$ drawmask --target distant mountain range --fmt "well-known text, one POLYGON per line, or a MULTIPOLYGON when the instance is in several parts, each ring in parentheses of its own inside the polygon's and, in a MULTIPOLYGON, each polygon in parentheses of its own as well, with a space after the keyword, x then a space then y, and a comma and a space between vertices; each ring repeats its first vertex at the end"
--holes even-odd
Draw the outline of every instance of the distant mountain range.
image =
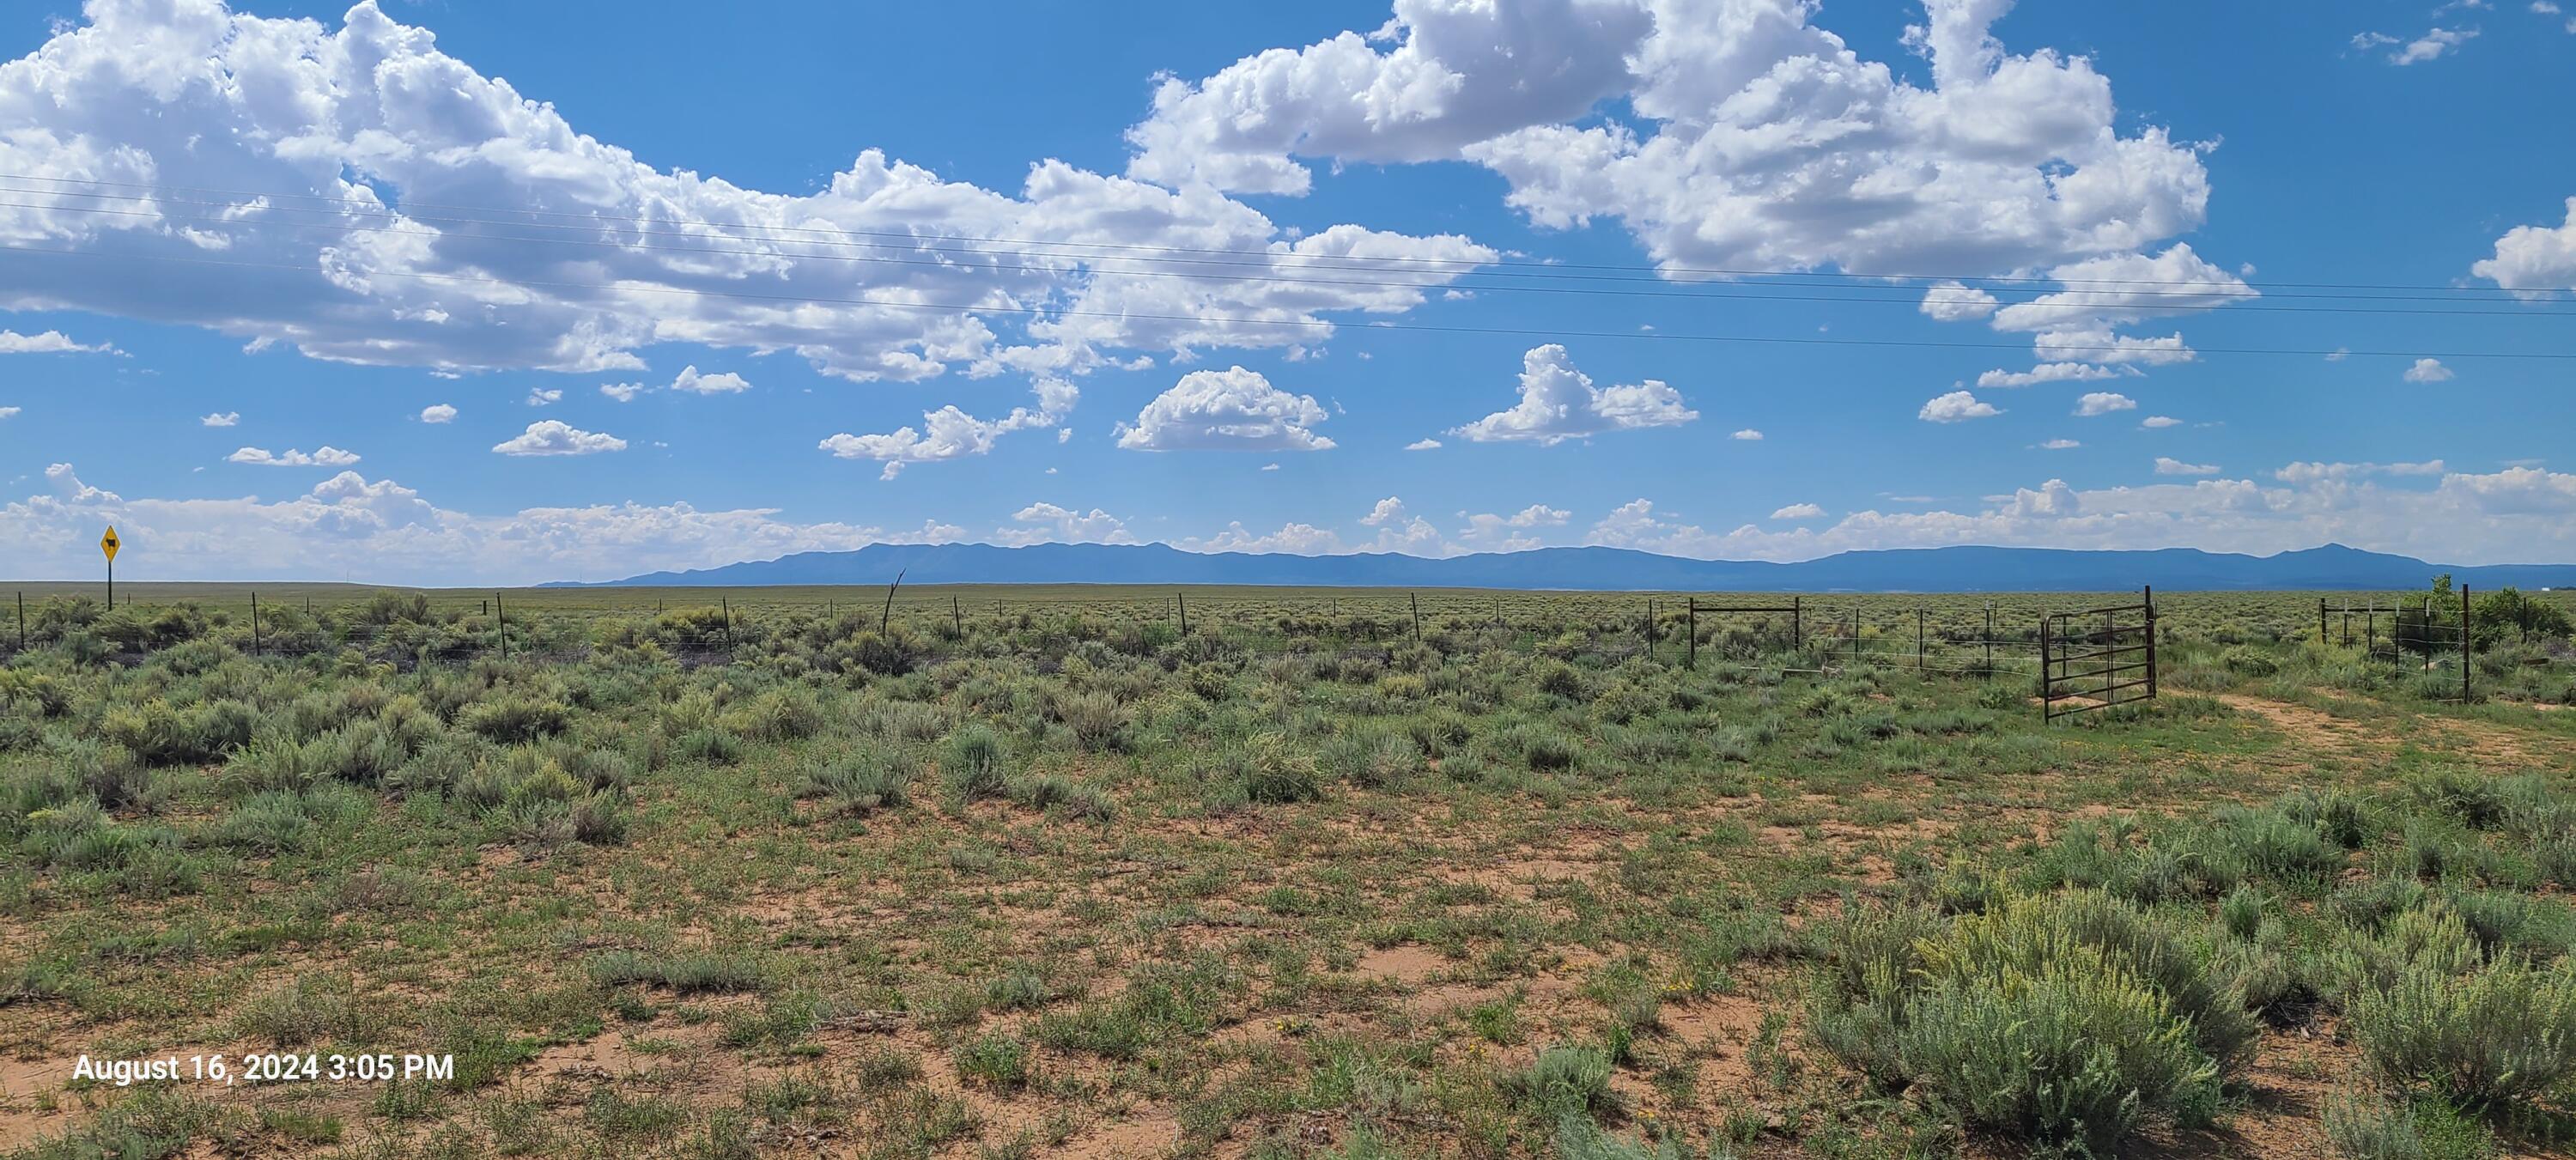
POLYGON ((1590 590, 1873 592, 2120 591, 2146 584, 2170 590, 2399 590, 2423 587, 2440 572, 2477 589, 2576 587, 2576 565, 2444 565, 2332 544, 2263 557, 2189 549, 2087 550, 1969 546, 1848 552, 1796 563, 1697 560, 1608 547, 1572 547, 1434 558, 1382 553, 1316 556, 1188 552, 1165 545, 1043 544, 1017 548, 964 543, 933 545, 877 544, 853 551, 808 553, 700 570, 652 573, 594 585, 562 582, 548 586, 726 586, 884 584, 902 572, 907 584, 1174 584, 1590 590))

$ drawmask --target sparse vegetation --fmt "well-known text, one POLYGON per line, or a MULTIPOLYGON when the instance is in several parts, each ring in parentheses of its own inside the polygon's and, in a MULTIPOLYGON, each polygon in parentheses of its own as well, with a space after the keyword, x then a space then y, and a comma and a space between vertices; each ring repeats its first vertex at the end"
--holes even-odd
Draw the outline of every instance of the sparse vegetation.
MULTIPOLYGON (((1088 592, 908 593, 887 625, 875 604, 620 612, 587 593, 510 595, 509 660, 482 605, 431 593, 263 607, 257 654, 241 608, 30 603, 30 643, 0 667, 0 1013, 37 1079, 11 1106, 31 1127, 24 1154, 791 1154, 825 1140, 871 1155, 1036 1155, 1075 1141, 1127 1155, 1677 1157, 2116 1150, 2146 1137, 2173 1151, 2464 1157, 2561 1148, 2576 1081, 2576 713, 2534 707, 2576 700, 2544 592, 2478 605, 2480 697, 2462 704, 2444 660, 2318 642, 2314 597, 2168 597, 2160 700, 2045 727, 2007 661, 1981 676, 1962 640, 1926 641, 1957 673, 1793 654, 1757 624, 1702 617, 1697 667, 1678 665, 1685 620, 1660 603, 1650 658, 1641 598, 1499 593, 1426 597, 1419 639, 1401 598, 1261 592, 1191 599, 1188 635, 1153 605, 1088 592), (67 1084, 50 1061, 197 1047, 447 1053, 454 1078, 365 1088, 67 1084), (2261 1097, 2291 1073, 2338 1095, 2305 1103, 2261 1097)), ((1911 659, 1912 615, 1863 622, 1863 643, 1911 659)), ((2004 597, 2007 621, 2052 598, 2004 597)))

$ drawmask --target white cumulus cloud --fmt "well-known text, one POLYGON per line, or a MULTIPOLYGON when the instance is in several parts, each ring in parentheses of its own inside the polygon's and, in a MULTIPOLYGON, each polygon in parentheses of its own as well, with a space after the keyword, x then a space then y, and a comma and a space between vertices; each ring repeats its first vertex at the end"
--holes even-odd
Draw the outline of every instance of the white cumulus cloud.
POLYGON ((1955 390, 1929 400, 1918 410, 1918 418, 1924 421, 1940 423, 1954 423, 2002 414, 2000 409, 1978 399, 1968 390, 1955 390))
POLYGON ((2560 226, 2520 225, 2508 231, 2495 242, 2495 256, 2472 263, 2471 273, 2512 290, 2525 298, 2546 299, 2552 291, 2576 289, 2576 196, 2565 200, 2566 218, 2560 226))
POLYGON ((442 424, 451 423, 459 413, 458 409, 452 405, 441 403, 425 407, 419 414, 419 421, 429 424, 442 424))
POLYGON ((1018 407, 997 420, 976 419, 952 404, 924 414, 920 429, 908 425, 890 433, 857 435, 842 432, 821 440, 817 447, 839 458, 883 461, 880 479, 893 480, 907 464, 934 462, 989 453, 1002 435, 1015 431, 1056 425, 1076 403, 1079 391, 1070 382, 1044 377, 1034 385, 1039 404, 1036 408, 1018 407))
POLYGON ((2136 410, 2138 404, 2127 396, 2113 392, 2093 392, 2081 396, 2073 414, 2080 417, 2096 417, 2122 411, 2136 410))
POLYGON ((202 416, 199 421, 202 426, 210 428, 227 428, 238 424, 240 417, 239 412, 217 412, 202 416))
POLYGON ((324 467, 343 467, 360 462, 360 457, 354 453, 324 445, 309 453, 293 449, 278 453, 255 447, 241 447, 226 457, 228 462, 252 465, 295 467, 317 466, 324 467))
POLYGON ((446 370, 546 370, 581 374, 641 369, 641 349, 668 342, 797 354, 823 373, 856 380, 915 381, 955 371, 1078 374, 1134 350, 1314 346, 1333 335, 1338 313, 1399 314, 1498 254, 1461 236, 1415 237, 1343 224, 1293 231, 1205 186, 1171 187, 1041 160, 1013 190, 982 189, 866 149, 808 193, 773 193, 684 169, 661 170, 573 125, 544 92, 526 92, 443 51, 434 35, 362 0, 339 21, 261 17, 207 0, 90 4, 27 57, 0 67, 0 165, 28 188, 0 210, 0 232, 106 262, 54 259, 19 270, 0 291, 0 309, 71 309, 194 325, 323 359, 446 370), (1117 258, 1160 245, 1248 253, 1294 282, 1117 258), (1333 285, 1321 282, 1352 259, 1399 260, 1399 272, 1333 285), (954 237, 1021 239, 956 262, 954 237), (837 240, 853 235, 885 262, 853 262, 837 240), (450 206, 535 210, 498 220, 450 206))
POLYGON ((1659 380, 1601 388, 1574 365, 1565 346, 1547 343, 1525 352, 1516 405, 1447 432, 1475 442, 1532 441, 1545 446, 1613 431, 1676 425, 1698 419, 1698 413, 1688 408, 1678 391, 1659 380))
MULTIPOLYGON (((32 335, 25 335, 12 330, 0 329, 0 354, 83 353, 115 353, 115 348, 107 344, 79 344, 55 329, 32 335)), ((0 160, 13 156, 0 146, 0 160)), ((8 221, 5 210, 0 210, 0 225, 8 221)), ((10 200, 23 200, 23 195, 11 195, 10 200)))
POLYGON ((2447 381, 2454 377, 2454 372, 2435 358, 2419 358, 2403 373, 2404 382, 2426 384, 2447 381))
POLYGON ((1227 369, 1193 371, 1144 406, 1133 421, 1117 425, 1117 444, 1121 449, 1145 451, 1204 450, 1285 451, 1323 451, 1336 446, 1333 440, 1311 429, 1331 417, 1316 399, 1275 387, 1260 373, 1236 365, 1227 369))
POLYGON ((1310 188, 1308 161, 1390 163, 1467 159, 1503 176, 1509 203, 1542 227, 1565 228, 1603 217, 1621 221, 1665 269, 1836 269, 1867 274, 1942 268, 2005 272, 2142 249, 2200 224, 2210 190, 2198 150, 2151 126, 2123 136, 2109 82, 2084 55, 2008 52, 1988 29, 2011 5, 1997 0, 1937 0, 1906 41, 1931 63, 1924 88, 1809 22, 1820 6, 1798 0, 1532 0, 1502 5, 1399 0, 1385 29, 1250 55, 1201 79, 1166 79, 1146 120, 1131 130, 1131 174, 1168 182, 1202 181, 1221 189, 1294 194, 1310 188), (1633 117, 1588 118, 1611 100, 1633 117))
POLYGON ((994 534, 994 542, 1007 545, 1025 545, 1039 543, 1097 543, 1124 544, 1137 542, 1121 520, 1098 508, 1085 512, 1040 501, 1019 510, 1012 516, 1016 526, 998 528, 994 534))
POLYGON ((612 435, 581 430, 559 420, 544 420, 530 424, 522 434, 494 446, 493 452, 511 456, 574 456, 621 451, 628 446, 626 441, 612 435))

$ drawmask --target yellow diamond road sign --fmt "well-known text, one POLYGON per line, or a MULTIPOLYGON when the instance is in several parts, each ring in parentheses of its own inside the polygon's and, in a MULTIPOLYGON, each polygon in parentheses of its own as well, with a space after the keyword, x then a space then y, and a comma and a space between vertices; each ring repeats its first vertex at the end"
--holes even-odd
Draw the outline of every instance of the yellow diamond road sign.
POLYGON ((102 550, 107 559, 112 562, 118 553, 121 542, 115 529, 111 525, 103 535, 99 543, 102 550))

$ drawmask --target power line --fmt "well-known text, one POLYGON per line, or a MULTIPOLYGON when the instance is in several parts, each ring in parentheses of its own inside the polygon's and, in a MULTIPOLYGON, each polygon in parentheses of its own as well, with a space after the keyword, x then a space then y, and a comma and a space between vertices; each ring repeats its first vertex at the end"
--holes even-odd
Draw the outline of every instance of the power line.
MULTIPOLYGON (((1347 261, 1405 265, 1527 268, 1535 278, 1569 270, 1602 270, 1667 277, 1684 274, 1730 277, 1812 278, 1867 282, 1959 282, 1985 286, 2066 286, 2070 285, 2200 287, 2229 291, 2239 288, 2410 290, 2452 294, 2562 294, 2570 291, 2561 287, 2469 287, 2430 284, 2111 279, 2071 279, 2048 276, 1901 273, 1861 274, 1837 271, 1748 269, 1715 267, 1351 255, 1283 254, 1266 250, 1014 238, 955 234, 923 234, 915 231, 706 222, 707 228, 792 234, 818 234, 833 238, 888 238, 916 245, 925 241, 1219 255, 1267 259, 1294 257, 1301 261, 1347 261)), ((379 201, 308 193, 283 193, 1 173, 0 180, 77 184, 152 191, 167 190, 235 198, 295 199, 356 208, 358 212, 407 217, 410 207, 450 210, 465 214, 501 213, 573 219, 575 223, 615 222, 684 224, 675 219, 613 214, 596 211, 557 211, 522 208, 461 206, 452 203, 404 202, 398 211, 379 201)), ((112 196, 74 191, 43 190, 58 196, 112 196)), ((484 221, 494 225, 531 225, 556 229, 543 223, 484 221)))
MULTIPOLYGON (((1105 269, 1088 266, 1090 276, 1240 282, 1291 285, 1521 293, 1723 301, 1764 301, 1881 304, 1915 308, 1921 300, 1912 295, 1809 294, 1723 290, 1633 290, 1466 282, 1461 279, 1497 276, 1480 271, 1421 275, 1450 281, 1390 281, 1294 277, 1283 274, 1233 274, 1184 271, 1105 269)), ((696 254, 924 267, 961 273, 979 271, 1065 274, 1054 266, 1005 263, 961 263, 931 259, 839 254, 804 254, 771 250, 632 244, 615 240, 477 233, 442 233, 439 240, 500 242, 587 247, 639 254, 696 254)), ((2238 311, 2529 318, 2576 318, 2576 313, 2513 306, 2502 310, 2405 307, 2267 305, 2268 296, 2250 291, 2226 294, 2164 291, 2121 292, 2123 298, 2174 298, 2188 301, 2144 306, 2169 311, 2218 308, 2236 303, 2238 311)), ((0 200, 0 207, 199 223, 218 228, 243 230, 276 228, 356 233, 416 233, 393 225, 353 225, 341 222, 250 222, 232 218, 89 206, 63 206, 0 200)), ((2044 303, 2048 308, 2081 311, 2141 308, 2135 301, 2071 301, 2071 297, 2105 291, 2051 292, 2044 303)), ((2277 296, 2295 299, 2344 299, 2368 302, 2439 301, 2444 299, 2416 296, 2291 294, 2277 296)), ((410 221, 467 221, 481 225, 512 225, 508 223, 389 215, 371 215, 410 221)), ((1188 262, 1184 259, 1109 258, 1114 261, 1188 262)), ((887 243, 850 243, 891 248, 887 243)), ((523 228, 575 228, 519 225, 523 228)))
MULTIPOLYGON (((616 293, 653 293, 767 302, 875 307, 974 314, 1011 314, 1052 318, 1085 317, 1223 325, 1329 328, 1344 325, 1327 320, 1224 317, 992 305, 931 303, 626 284, 604 284, 414 272, 370 271, 367 276, 616 293)), ((2024 344, 1910 340, 1695 334, 1654 331, 1608 331, 1378 322, 1352 327, 1360 332, 1383 331, 1783 345, 1985 350, 2027 352, 2034 348, 2024 344)), ((2252 348, 2200 347, 2191 353, 2240 355, 2483 358, 2576 361, 2576 353, 2550 352, 2252 348)), ((311 273, 310 266, 136 254, 110 254, 0 244, 0 251, 101 260, 142 261, 311 273)), ((2056 353, 2138 353, 2138 347, 2107 344, 2048 344, 2040 349, 2056 353)))

